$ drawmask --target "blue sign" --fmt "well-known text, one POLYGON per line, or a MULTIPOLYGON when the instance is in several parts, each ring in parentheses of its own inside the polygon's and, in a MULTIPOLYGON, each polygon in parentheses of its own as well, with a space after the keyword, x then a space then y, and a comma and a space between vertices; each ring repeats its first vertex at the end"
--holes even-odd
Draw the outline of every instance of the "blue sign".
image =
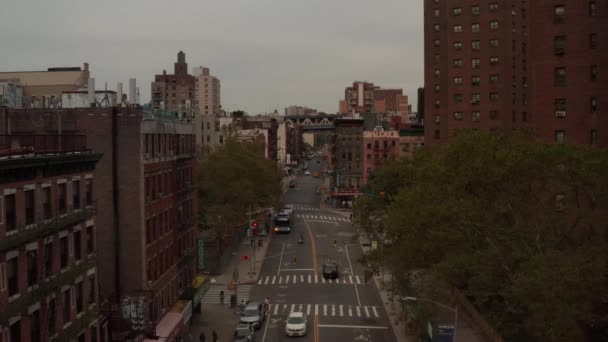
POLYGON ((437 333, 435 341, 440 342, 453 342, 454 336, 454 330, 455 330, 454 326, 438 326, 437 331, 437 333))

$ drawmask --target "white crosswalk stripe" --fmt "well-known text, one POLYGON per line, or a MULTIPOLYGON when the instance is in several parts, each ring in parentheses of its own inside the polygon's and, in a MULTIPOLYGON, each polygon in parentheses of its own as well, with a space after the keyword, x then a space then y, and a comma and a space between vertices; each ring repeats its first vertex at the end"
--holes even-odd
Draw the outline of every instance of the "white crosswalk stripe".
POLYGON ((307 306, 306 315, 309 316, 310 316, 311 308, 311 304, 308 304, 307 306))
POLYGON ((366 317, 368 317, 369 319, 370 315, 368 309, 367 305, 366 307, 365 305, 364 309, 366 317))
POLYGON ((339 308, 340 315, 342 318, 343 314, 343 305, 340 305, 339 308))
MULTIPOLYGON (((220 304, 220 292, 224 290, 224 304, 229 306, 230 300, 230 294, 227 289, 225 285, 210 285, 208 290, 201 302, 209 304, 220 304)), ((237 285, 237 301, 242 302, 243 300, 248 301, 252 285, 237 285)))
POLYGON ((379 318, 379 315, 377 309, 374 307, 372 307, 372 311, 373 311, 375 317, 378 318, 379 318))
POLYGON ((336 309, 335 305, 332 305, 332 316, 335 316, 336 310, 336 309))
POLYGON ((326 317, 373 318, 380 319, 380 315, 379 306, 373 306, 340 305, 334 304, 271 304, 268 312, 273 316, 286 316, 292 312, 304 312, 308 315, 321 315, 326 317))
POLYGON ((352 306, 349 305, 348 309, 348 313, 349 317, 352 317, 353 313, 352 310, 352 306))
POLYGON ((363 277, 356 275, 345 275, 341 278, 333 279, 325 279, 322 276, 320 282, 318 274, 306 273, 304 274, 288 274, 284 276, 270 275, 262 275, 257 282, 257 285, 269 285, 267 286, 278 284, 323 284, 327 283, 334 284, 363 284, 363 277))

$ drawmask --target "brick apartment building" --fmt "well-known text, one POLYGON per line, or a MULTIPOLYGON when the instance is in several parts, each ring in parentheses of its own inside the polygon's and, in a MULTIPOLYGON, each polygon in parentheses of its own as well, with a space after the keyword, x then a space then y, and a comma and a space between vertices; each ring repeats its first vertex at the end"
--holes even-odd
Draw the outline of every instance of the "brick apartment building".
POLYGON ((3 120, 0 138, 0 308, 0 341, 50 341, 51 337, 61 340, 102 341, 108 336, 107 326, 100 329, 98 290, 99 271, 96 265, 98 254, 96 235, 99 226, 96 220, 96 207, 94 199, 94 169, 102 154, 92 152, 84 135, 62 135, 54 133, 39 135, 7 135, 3 120))
POLYGON ((53 110, 5 110, 1 122, 10 122, 12 133, 60 127, 64 130, 86 135, 89 144, 103 155, 94 173, 95 199, 99 213, 97 224, 98 270, 101 296, 106 303, 102 303, 102 313, 110 318, 111 340, 123 341, 139 335, 146 329, 148 336, 179 336, 182 326, 192 309, 192 305, 182 305, 180 310, 173 307, 182 299, 196 304, 199 293, 192 285, 197 275, 195 252, 198 234, 196 220, 197 200, 195 188, 196 180, 196 161, 194 127, 192 123, 176 119, 174 113, 157 112, 153 115, 143 112, 141 108, 122 108, 114 107, 53 110), (124 300, 144 304, 134 306, 145 315, 141 319, 143 326, 136 326, 121 316, 120 305, 124 300), (32 128, 32 122, 42 124, 32 128))
POLYGON ((403 89, 383 89, 369 82, 365 82, 355 81, 352 86, 345 89, 345 99, 340 101, 339 112, 342 113, 384 113, 401 116, 405 117, 410 114, 411 109, 408 103, 408 97, 403 94, 403 89))
POLYGON ((608 146, 608 86, 608 73, 600 71, 608 59, 605 32, 608 25, 608 2, 592 0, 565 0, 561 2, 498 0, 481 3, 473 0, 455 1, 425 0, 425 92, 425 139, 427 144, 446 143, 457 129, 468 128, 509 131, 515 128, 533 128, 544 140, 601 146, 608 146))
POLYGON ((359 189, 363 183, 363 163, 362 159, 363 137, 363 130, 364 120, 357 118, 339 118, 334 121, 335 126, 332 156, 332 164, 334 167, 334 173, 331 186, 333 190, 331 195, 334 206, 339 206, 346 202, 351 202, 359 193, 359 189))
POLYGON ((218 78, 210 74, 210 69, 206 67, 201 67, 193 68, 193 75, 195 79, 195 87, 194 112, 197 117, 196 121, 198 125, 197 134, 197 146, 202 147, 211 147, 219 145, 223 143, 223 137, 221 138, 222 142, 220 142, 220 138, 223 134, 220 123, 221 107, 221 84, 218 78))
POLYGON ((151 100, 152 108, 157 109, 163 109, 169 112, 188 113, 189 109, 193 107, 195 102, 195 79, 193 75, 188 74, 188 65, 186 62, 186 57, 184 51, 179 51, 177 55, 177 61, 174 65, 174 74, 167 74, 166 70, 163 70, 163 73, 155 75, 155 80, 151 85, 151 100))
POLYGON ((379 127, 371 131, 363 131, 363 143, 362 147, 363 159, 363 170, 362 185, 367 184, 369 178, 372 172, 377 168, 381 167, 391 160, 397 159, 400 155, 399 144, 399 132, 395 130, 389 130, 385 131, 382 127, 379 127))

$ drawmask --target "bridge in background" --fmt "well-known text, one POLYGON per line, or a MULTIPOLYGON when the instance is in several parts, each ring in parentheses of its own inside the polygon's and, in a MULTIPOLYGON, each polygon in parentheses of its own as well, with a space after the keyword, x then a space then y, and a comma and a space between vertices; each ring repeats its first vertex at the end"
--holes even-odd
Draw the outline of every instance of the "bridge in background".
POLYGON ((298 115, 293 115, 285 116, 285 120, 286 124, 291 125, 298 125, 305 131, 325 131, 334 129, 334 122, 336 118, 340 118, 342 115, 334 114, 326 114, 322 113, 320 114, 298 115))

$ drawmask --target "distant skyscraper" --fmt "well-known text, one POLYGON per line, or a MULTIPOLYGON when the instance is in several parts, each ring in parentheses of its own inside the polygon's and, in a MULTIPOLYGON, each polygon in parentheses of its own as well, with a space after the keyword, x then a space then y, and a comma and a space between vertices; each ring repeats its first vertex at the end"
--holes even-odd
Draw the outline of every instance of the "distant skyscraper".
POLYGON ((592 1, 566 0, 559 2, 513 0, 481 2, 473 0, 425 0, 425 94, 424 106, 426 144, 446 143, 457 129, 474 128, 509 131, 516 128, 532 127, 544 140, 570 142, 580 144, 608 146, 608 72, 599 72, 608 68, 608 48, 602 45, 608 25, 608 3, 604 1, 592 1))
POLYGON ((197 146, 201 147, 205 146, 210 147, 223 143, 224 137, 219 121, 219 117, 221 113, 221 90, 220 81, 217 77, 210 75, 210 69, 206 67, 201 66, 193 68, 193 74, 195 78, 195 100, 194 107, 197 114, 197 123, 199 128, 197 134, 197 146))
POLYGON ((163 70, 163 74, 159 74, 155 76, 155 80, 151 85, 151 91, 152 107, 155 109, 164 109, 168 111, 180 113, 180 114, 187 113, 192 106, 195 98, 195 81, 194 77, 188 74, 188 65, 186 62, 184 51, 180 51, 177 56, 177 61, 174 65, 174 74, 167 74, 166 70, 163 70))

